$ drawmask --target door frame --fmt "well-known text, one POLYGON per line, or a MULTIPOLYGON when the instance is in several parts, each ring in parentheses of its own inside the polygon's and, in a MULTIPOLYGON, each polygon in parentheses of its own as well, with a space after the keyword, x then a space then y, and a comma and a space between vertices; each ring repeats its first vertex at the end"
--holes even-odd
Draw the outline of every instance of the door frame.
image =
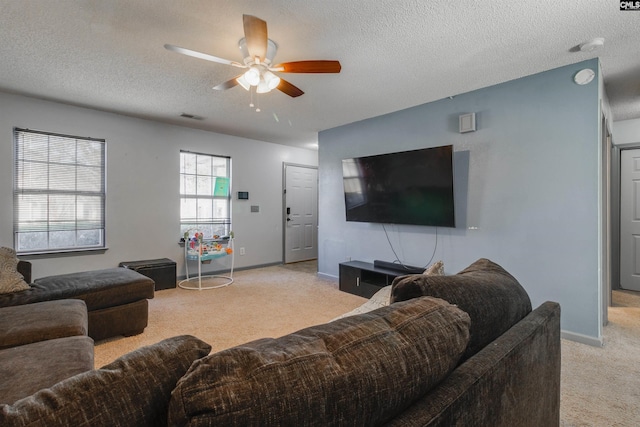
POLYGON ((601 309, 601 325, 605 327, 608 323, 608 309, 611 305, 612 297, 612 247, 611 243, 612 235, 612 192, 613 184, 612 175, 613 147, 612 132, 610 128, 610 123, 605 114, 601 114, 600 133, 601 170, 600 174, 602 179, 600 191, 601 196, 601 221, 600 225, 601 229, 600 233, 601 269, 600 277, 601 289, 600 303, 601 309))
MULTIPOLYGON (((305 168, 318 170, 318 166, 287 162, 283 162, 282 173, 282 222, 283 226, 282 235, 282 264, 286 264, 286 242, 287 224, 286 217, 287 219, 286 210, 286 170, 289 166, 305 168)), ((316 246, 318 241, 318 228, 317 226, 315 231, 316 235, 316 246)), ((319 190, 316 193, 319 200, 319 190)), ((316 183, 317 187, 319 187, 319 183, 316 183)))
POLYGON ((611 236, 611 261, 612 265, 611 272, 611 290, 621 289, 620 284, 620 236, 621 226, 620 222, 621 184, 621 153, 623 150, 640 149, 640 141, 634 143, 630 143, 612 146, 611 167, 611 236))

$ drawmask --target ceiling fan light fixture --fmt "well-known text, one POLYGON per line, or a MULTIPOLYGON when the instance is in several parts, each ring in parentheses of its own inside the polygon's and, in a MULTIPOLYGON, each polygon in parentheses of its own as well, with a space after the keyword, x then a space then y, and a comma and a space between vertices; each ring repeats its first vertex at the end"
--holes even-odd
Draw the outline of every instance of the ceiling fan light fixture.
POLYGON ((266 57, 264 62, 266 62, 268 66, 269 65, 271 64, 277 52, 278 46, 273 40, 269 39, 268 38, 267 45, 267 50, 266 57))
POLYGON ((277 88, 280 83, 280 78, 274 74, 270 71, 269 72, 268 70, 263 73, 263 77, 265 82, 270 90, 277 88))
MULTIPOLYGON (((271 64, 277 52, 278 46, 273 40, 269 39, 267 41, 267 49, 265 58, 261 58, 261 62, 267 65, 271 64)), ((250 63, 254 62, 254 58, 252 58, 247 47, 246 38, 242 37, 239 41, 238 46, 244 59, 245 66, 250 64, 250 63)))
POLYGON ((266 93, 276 89, 293 98, 303 95, 303 91, 286 80, 274 74, 273 71, 288 73, 340 73, 341 67, 339 61, 331 60, 313 60, 286 62, 273 67, 271 65, 278 49, 278 45, 272 40, 267 37, 267 25, 265 21, 252 15, 243 15, 243 25, 245 37, 239 40, 238 46, 242 54, 244 64, 204 53, 168 44, 164 44, 166 49, 181 54, 209 61, 233 66, 244 69, 245 72, 211 88, 220 91, 230 89, 238 85, 251 93, 252 97, 254 93, 252 87, 259 93, 266 93))
POLYGON ((249 91, 250 89, 250 85, 247 81, 244 75, 244 74, 239 77, 236 80, 240 86, 242 86, 245 90, 249 91))
POLYGON ((253 86, 257 86, 260 82, 261 73, 260 72, 257 68, 253 67, 252 67, 246 72, 245 72, 243 76, 249 85, 253 86))
POLYGON ((267 83, 264 78, 262 78, 257 86, 256 92, 260 94, 267 93, 271 91, 271 89, 267 83))

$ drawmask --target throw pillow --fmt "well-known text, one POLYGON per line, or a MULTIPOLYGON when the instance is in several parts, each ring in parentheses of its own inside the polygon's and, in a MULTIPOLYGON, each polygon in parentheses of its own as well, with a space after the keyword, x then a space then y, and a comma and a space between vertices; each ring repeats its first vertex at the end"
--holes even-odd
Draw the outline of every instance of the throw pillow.
MULTIPOLYGON (((368 300, 365 303, 349 312, 343 314, 331 320, 337 320, 349 316, 365 313, 390 304, 391 285, 383 287, 378 291, 368 300)), ((437 261, 425 270, 422 274, 429 275, 444 275, 444 265, 442 261, 437 261)))
POLYGON ((308 328, 279 338, 258 340, 214 354, 195 362, 173 391, 169 411, 169 424, 184 426, 218 425, 223 426, 311 426, 346 425, 371 426, 383 424, 396 416, 447 376, 455 367, 467 344, 469 319, 466 313, 440 299, 422 298, 392 305, 367 313, 308 328))
POLYGON ((179 378, 183 376, 194 360, 205 356, 212 350, 209 345, 192 336, 179 336, 164 340, 154 345, 143 347, 125 355, 99 369, 76 375, 55 385, 48 389, 44 389, 11 405, 0 405, 0 425, 8 427, 13 426, 51 426, 55 425, 74 426, 167 426, 167 409, 171 393, 179 378))
POLYGON ((442 260, 436 262, 427 268, 423 273, 423 274, 428 275, 444 275, 444 264, 442 260))
POLYGON ((17 270, 17 266, 19 261, 14 250, 6 247, 0 247, 0 294, 10 293, 29 289, 30 287, 24 280, 23 276, 17 270))
POLYGON ((480 259, 455 275, 444 276, 411 275, 396 278, 392 283, 391 302, 402 301, 422 296, 431 296, 443 299, 459 307, 470 315, 471 321, 469 346, 463 359, 469 358, 531 312, 531 304, 528 294, 515 278, 499 265, 487 259, 480 259))
POLYGON ((388 306, 390 302, 391 285, 383 287, 378 291, 368 300, 365 303, 358 307, 331 320, 333 321, 346 317, 369 312, 384 306, 388 306))

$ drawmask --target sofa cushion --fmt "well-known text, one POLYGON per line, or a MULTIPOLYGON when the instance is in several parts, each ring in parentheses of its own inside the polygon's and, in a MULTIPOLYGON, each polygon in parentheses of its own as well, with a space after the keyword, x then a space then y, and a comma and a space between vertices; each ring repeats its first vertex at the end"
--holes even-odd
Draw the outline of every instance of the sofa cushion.
POLYGON ((443 299, 457 306, 469 314, 471 321, 469 345, 463 359, 469 358, 531 312, 531 302, 527 293, 514 277, 497 264, 487 259, 479 259, 468 267, 457 274, 448 276, 411 275, 398 277, 392 283, 391 302, 403 301, 422 296, 431 296, 443 299))
MULTIPOLYGON (((0 403, 11 403, 30 395, 44 388, 50 387, 59 382, 70 377, 93 369, 94 363, 93 340, 85 336, 75 336, 38 342, 6 349, 0 351, 0 403)), ((2 415, 0 415, 0 426, 7 426, 12 424, 4 422, 2 415)))
POLYGON ((11 293, 29 289, 29 285, 24 280, 23 275, 18 272, 17 267, 19 261, 14 250, 6 247, 0 247, 0 294, 11 293))
POLYGON ((169 411, 169 424, 181 426, 218 425, 224 426, 313 425, 378 425, 394 417, 453 370, 467 345, 469 320, 468 315, 445 301, 431 298, 422 298, 377 309, 371 312, 312 327, 275 339, 262 339, 214 354, 195 362, 173 391, 169 411))
POLYGON ((67 300, 49 301, 11 307, 0 308, 0 349, 18 346, 40 341, 73 336, 86 336, 88 332, 88 321, 86 305, 82 300, 68 299, 67 300))
POLYGON ((148 324, 148 300, 143 299, 138 301, 108 308, 90 311, 88 314, 89 322, 89 335, 97 341, 112 337, 118 335, 130 336, 142 333, 148 324))
POLYGON ((89 311, 97 310, 138 301, 142 299, 150 299, 154 297, 154 281, 147 277, 133 270, 120 267, 106 269, 50 276, 37 279, 32 283, 30 289, 20 292, 0 296, 0 307, 18 305, 50 300, 67 299, 71 298, 84 300, 89 311))
MULTIPOLYGON (((428 392, 409 408, 384 427, 428 426, 433 427, 467 426, 514 427, 543 427, 566 425, 560 421, 561 357, 560 306, 556 303, 547 301, 530 313, 523 319, 456 369, 436 387, 428 392)), ((613 425, 597 422, 586 422, 579 425, 613 425)))
POLYGON ((199 339, 189 336, 180 336, 164 340, 154 345, 144 347, 123 356, 102 368, 72 377, 49 388, 9 405, 0 405, 0 426, 50 426, 54 425, 75 426, 166 426, 167 408, 171 392, 179 378, 185 373, 193 361, 208 354, 211 347, 199 339))

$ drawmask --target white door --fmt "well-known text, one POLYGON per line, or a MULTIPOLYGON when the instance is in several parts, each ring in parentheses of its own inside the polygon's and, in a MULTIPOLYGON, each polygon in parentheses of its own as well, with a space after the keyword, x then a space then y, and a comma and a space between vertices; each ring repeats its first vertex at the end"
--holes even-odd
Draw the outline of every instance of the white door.
POLYGON ((640 149, 621 150, 620 217, 620 285, 624 289, 640 291, 640 149))
POLYGON ((317 245, 318 209, 317 203, 318 195, 317 168, 285 164, 285 187, 284 191, 285 207, 285 227, 285 246, 284 262, 289 263, 307 260, 316 259, 318 254, 317 245))

